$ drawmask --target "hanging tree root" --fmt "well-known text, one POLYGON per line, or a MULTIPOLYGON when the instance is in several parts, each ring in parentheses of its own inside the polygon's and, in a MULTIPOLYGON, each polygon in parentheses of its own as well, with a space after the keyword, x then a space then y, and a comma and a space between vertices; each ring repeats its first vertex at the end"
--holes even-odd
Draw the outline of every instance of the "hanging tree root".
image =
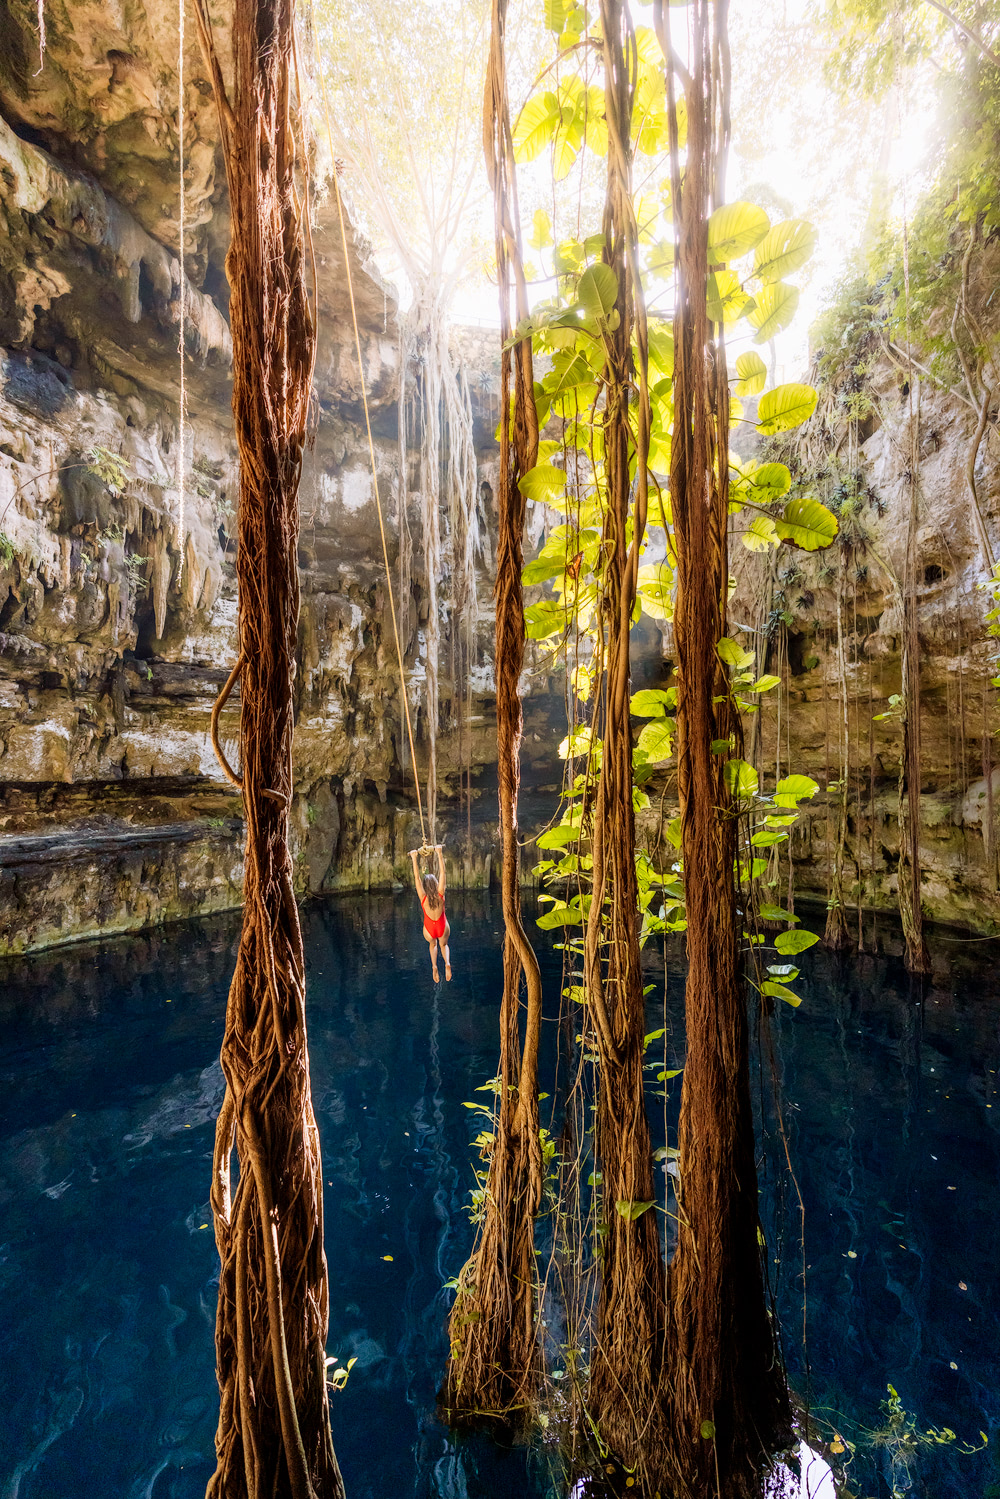
MULTIPOLYGON (((315 345, 303 279, 303 210, 297 198, 290 79, 294 77, 292 0, 236 0, 233 21, 234 81, 230 102, 215 49, 207 7, 198 0, 197 21, 219 108, 232 214, 232 243, 227 260, 234 353, 234 415, 241 467, 238 554, 240 658, 219 700, 220 709, 239 674, 241 685, 241 776, 224 763, 229 778, 243 790, 246 825, 245 905, 239 952, 229 996, 221 1060, 227 1088, 217 1127, 211 1202, 221 1266, 216 1334, 220 1411, 211 1499, 341 1499, 343 1487, 331 1439, 325 1371, 328 1287, 324 1252, 319 1141, 311 1101, 305 1019, 304 955, 292 880, 287 820, 291 789, 292 695, 299 596, 296 563, 298 527, 297 492, 315 345), (232 1150, 240 1162, 238 1184, 231 1190, 232 1150)), ((213 740, 218 750, 218 710, 213 716, 213 740)))
POLYGON ((606 494, 602 549, 607 560, 602 579, 601 613, 607 622, 601 761, 592 837, 594 887, 585 942, 586 999, 596 1026, 600 1056, 596 1148, 601 1174, 601 1284, 587 1403, 602 1442, 634 1475, 640 1492, 666 1491, 672 1472, 663 1387, 665 1281, 645 1098, 642 1066, 645 1018, 639 942, 632 771, 629 636, 636 595, 639 551, 645 530, 648 476, 649 410, 646 321, 636 257, 637 234, 632 203, 630 127, 633 83, 628 59, 636 47, 631 22, 622 0, 601 0, 606 112, 609 136, 607 194, 604 213, 605 257, 616 276, 618 325, 605 339, 603 439, 606 494), (629 470, 633 446, 637 449, 634 508, 629 470), (633 438, 628 393, 638 385, 633 438), (605 921, 606 973, 600 959, 600 939, 605 921), (638 371, 633 364, 633 334, 638 348, 638 371))
POLYGON ((687 162, 681 179, 672 75, 669 80, 673 198, 678 229, 678 309, 675 321, 674 422, 670 483, 678 564, 675 634, 678 660, 677 752, 687 921, 686 1056, 679 1127, 678 1246, 669 1270, 669 1385, 679 1494, 737 1499, 761 1493, 761 1472, 790 1435, 789 1400, 765 1297, 760 1248, 745 986, 740 962, 741 928, 734 874, 737 856, 737 824, 720 757, 712 754, 712 741, 738 733, 738 720, 715 643, 726 633, 729 391, 720 329, 715 338, 706 313, 706 219, 723 197, 720 166, 727 137, 728 61, 725 0, 694 0, 690 12, 687 162))
POLYGON ((505 928, 503 992, 500 1017, 501 1048, 494 1132, 478 1243, 460 1276, 458 1294, 449 1322, 451 1353, 443 1398, 449 1420, 500 1420, 515 1427, 527 1421, 540 1367, 535 1324, 537 1279, 534 1250, 534 1222, 543 1194, 539 1131, 537 1065, 541 1014, 541 979, 538 965, 521 920, 517 807, 522 711, 518 690, 525 645, 521 575, 525 504, 517 479, 537 461, 538 429, 533 393, 530 339, 506 348, 512 328, 509 291, 511 269, 516 279, 518 320, 527 315, 527 294, 515 225, 516 193, 504 57, 505 0, 493 0, 491 46, 486 89, 484 132, 488 172, 494 196, 502 326, 501 423, 495 641, 499 797, 502 852, 502 903, 505 928), (520 994, 522 974, 527 988, 525 1036, 520 1041, 520 994), (514 376, 514 415, 510 399, 512 363, 514 376))

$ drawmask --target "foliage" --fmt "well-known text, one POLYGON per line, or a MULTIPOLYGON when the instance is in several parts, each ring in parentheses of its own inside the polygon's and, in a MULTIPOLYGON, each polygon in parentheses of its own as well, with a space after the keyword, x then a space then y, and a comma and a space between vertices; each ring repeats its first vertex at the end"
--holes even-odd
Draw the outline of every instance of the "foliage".
MULTIPOLYGON (((521 478, 521 492, 561 517, 522 574, 526 586, 545 584, 545 592, 525 610, 527 635, 570 660, 579 722, 559 748, 568 768, 561 817, 537 839, 543 857, 535 867, 547 883, 540 927, 566 931, 570 950, 579 952, 589 912, 590 835, 603 746, 588 721, 607 640, 600 604, 608 559, 601 541, 608 506, 604 444, 606 367, 618 317, 618 286, 601 232, 557 237, 547 214, 536 215, 532 240, 556 289, 514 333, 531 335, 536 356, 549 367, 535 388, 539 422, 554 416, 557 436, 541 441, 537 466, 521 478)), ((716 210, 708 228, 712 274, 708 291, 710 317, 733 333, 765 342, 794 315, 798 289, 786 279, 803 268, 814 246, 814 233, 805 222, 789 218, 773 224, 759 205, 736 201, 716 210)), ((654 33, 640 27, 632 135, 637 152, 652 157, 651 172, 635 205, 641 278, 650 307, 672 294, 670 186, 660 179, 667 101, 652 79, 662 79, 662 61, 654 33)), ((837 519, 817 498, 792 491, 792 478, 786 464, 732 460, 728 502, 748 550, 774 550, 785 544, 811 550, 830 545, 837 533, 837 519)), ((672 421, 673 336, 669 320, 651 315, 648 332, 650 521, 663 534, 662 557, 639 563, 637 611, 659 621, 672 618, 676 558, 670 504, 659 477, 669 470, 672 421)), ((524 105, 515 134, 515 148, 524 161, 553 150, 556 175, 565 174, 581 152, 606 148, 601 99, 585 52, 562 61, 559 91, 546 87, 524 105)), ((635 811, 650 806, 644 786, 673 756, 675 692, 670 688, 639 692, 632 698, 631 713, 648 720, 636 734, 633 756, 635 811)), ((752 850, 787 840, 787 816, 776 818, 780 804, 760 792, 752 769, 736 756, 728 762, 749 849, 737 872, 745 880, 757 879, 764 862, 752 850)), ((636 859, 643 938, 683 927, 683 871, 679 861, 664 874, 642 853, 636 859)), ((809 386, 790 383, 760 394, 755 427, 762 436, 796 430, 814 414, 817 393, 809 386)), ((721 641, 720 654, 730 669, 734 704, 743 713, 755 713, 760 694, 776 686, 778 678, 757 676, 753 656, 733 641, 721 641)), ((739 396, 759 394, 766 383, 766 367, 758 354, 740 353, 731 382, 739 396)), ((769 991, 785 999, 793 993, 771 977, 769 991)), ((644 356, 637 336, 633 343, 634 364, 640 370, 644 356)), ((637 550, 650 555, 651 536, 642 535, 637 550)), ((632 432, 638 449, 637 414, 632 410, 632 432)))

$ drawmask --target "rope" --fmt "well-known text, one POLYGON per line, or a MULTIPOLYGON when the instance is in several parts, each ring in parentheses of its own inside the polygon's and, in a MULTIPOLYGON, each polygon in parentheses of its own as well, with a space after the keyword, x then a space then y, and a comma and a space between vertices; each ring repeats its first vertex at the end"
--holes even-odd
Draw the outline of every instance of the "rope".
POLYGON ((375 498, 377 509, 384 567, 390 607, 400 682, 400 690, 414 776, 423 850, 428 847, 412 726, 406 689, 404 666, 395 606, 373 441, 352 275, 342 201, 340 193, 330 113, 325 78, 321 66, 317 66, 321 84, 325 120, 330 147, 333 177, 352 317, 375 498))
POLYGON ((185 35, 185 0, 178 0, 179 38, 178 43, 178 130, 179 152, 179 292, 180 302, 178 346, 180 371, 179 378, 179 410, 177 472, 178 502, 177 532, 179 549, 178 586, 183 573, 184 559, 184 531, 185 515, 184 466, 186 393, 184 360, 185 352, 185 281, 184 260, 186 207, 184 139, 184 98, 185 78, 184 57, 185 35))

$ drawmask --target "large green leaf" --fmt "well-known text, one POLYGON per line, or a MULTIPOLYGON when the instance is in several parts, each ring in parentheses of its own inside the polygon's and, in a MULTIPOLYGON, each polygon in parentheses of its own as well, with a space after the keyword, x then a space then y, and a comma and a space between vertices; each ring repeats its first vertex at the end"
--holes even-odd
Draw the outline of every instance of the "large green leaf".
POLYGON ((812 498, 798 498, 789 502, 781 519, 775 520, 775 528, 778 536, 805 550, 815 551, 831 544, 838 532, 838 523, 835 516, 818 501, 812 498))
POLYGON ((714 322, 728 324, 734 323, 754 306, 753 299, 744 292, 736 272, 726 269, 709 273, 707 289, 707 309, 709 318, 714 322))
POLYGON ((753 351, 739 355, 736 361, 736 371, 739 378, 736 388, 737 395, 741 397, 752 396, 762 391, 767 379, 767 369, 761 356, 753 351))
POLYGON ((772 980, 767 980, 761 986, 761 991, 765 996, 780 998, 794 1007, 798 1007, 801 1003, 801 997, 795 994, 795 992, 782 983, 772 980))
POLYGON ((670 758, 672 751, 674 723, 673 719, 658 719, 645 725, 640 733, 636 746, 637 751, 651 764, 659 764, 670 758))
POLYGON ((565 823, 560 823, 540 834, 536 841, 536 846, 541 849, 551 849, 564 848, 578 841, 580 836, 580 829, 565 823))
POLYGON ((754 274, 767 282, 777 282, 801 268, 811 256, 815 247, 816 235, 812 225, 803 220, 791 219, 776 224, 757 245, 754 261, 754 274))
POLYGON ((755 342, 766 343, 791 323, 797 310, 800 296, 798 289, 785 283, 779 282, 763 286, 755 297, 755 306, 748 314, 749 323, 757 330, 755 342))
POLYGON ((784 955, 790 955, 802 952, 816 944, 819 940, 818 936, 808 931, 802 930, 790 930, 779 934, 775 940, 776 951, 784 955))
POLYGON ((813 797, 819 789, 818 783, 810 777, 802 774, 794 774, 780 780, 776 785, 774 799, 776 806, 795 807, 799 800, 813 797))
POLYGON ((768 215, 760 208, 745 201, 722 206, 713 213, 709 221, 708 232, 708 257, 710 265, 725 264, 739 258, 760 244, 770 228, 768 215))
POLYGON ((673 598, 672 593, 673 575, 669 565, 665 562, 642 565, 639 570, 638 577, 639 582, 638 593, 642 611, 654 619, 669 620, 673 618, 673 598))
POLYGON ((537 209, 533 217, 532 230, 528 242, 531 247, 537 250, 544 248, 552 243, 552 229, 550 217, 544 209, 537 209))
POLYGON ((557 35, 562 33, 570 16, 578 9, 577 0, 544 0, 545 23, 548 29, 557 35))
POLYGON ((577 289, 577 298, 589 317, 606 321, 615 308, 618 292, 617 278, 610 267, 600 262, 588 267, 581 276, 577 289))
POLYGON ((723 637, 718 643, 717 647, 719 656, 727 665, 740 669, 752 666, 755 660, 754 652, 745 650, 737 641, 729 637, 723 637))
POLYGON ((726 783, 732 794, 738 798, 748 798, 756 795, 759 783, 758 774, 754 767, 740 759, 727 760, 724 770, 726 783))
POLYGON ((791 383, 778 386, 764 394, 760 399, 757 416, 757 431, 763 435, 770 436, 793 429, 801 425, 813 415, 817 402, 817 392, 812 386, 799 383, 791 383))
POLYGON ((516 161, 527 162, 535 159, 553 138, 561 118, 561 113, 557 97, 553 92, 546 92, 529 100, 521 111, 514 128, 513 138, 516 161))
POLYGON ((583 924, 583 913, 578 907, 568 906, 559 906, 542 914, 537 919, 536 923, 539 928, 548 930, 563 927, 583 924))
POLYGON ((565 558, 542 555, 527 563, 522 570, 522 585, 528 587, 539 584, 561 575, 565 570, 565 558))
MULTIPOLYGON (((793 924, 798 923, 800 918, 788 912, 783 908, 773 904, 763 903, 758 907, 758 913, 761 919, 771 921, 783 921, 793 924)), ((807 780, 806 776, 797 779, 807 780)))
POLYGON ((552 600, 544 599, 537 603, 531 605, 524 609, 525 631, 528 639, 545 639, 562 631, 566 625, 566 610, 552 600))
POLYGON ((630 1222, 634 1222, 655 1206, 655 1201, 637 1201, 617 1200, 616 1209, 619 1215, 630 1222))
POLYGON ((566 479, 565 471, 551 464, 542 462, 521 476, 518 485, 521 492, 528 499, 545 502, 551 497, 560 497, 565 493, 566 479))
POLYGON ((767 504, 787 493, 791 486, 791 474, 787 466, 778 462, 769 462, 752 468, 748 471, 753 491, 753 497, 756 502, 767 504))
POLYGON ((665 716, 667 708, 673 706, 676 701, 676 689, 641 689, 631 696, 630 712, 632 716, 647 718, 661 718, 665 716))
POLYGON ((674 346, 672 333, 667 323, 650 320, 648 335, 650 372, 658 371, 664 377, 672 377, 674 364, 674 346))
POLYGON ((744 547, 751 552, 764 552, 770 547, 777 548, 780 543, 780 539, 776 533, 774 520, 767 516, 756 514, 751 520, 748 527, 741 535, 741 540, 744 547))

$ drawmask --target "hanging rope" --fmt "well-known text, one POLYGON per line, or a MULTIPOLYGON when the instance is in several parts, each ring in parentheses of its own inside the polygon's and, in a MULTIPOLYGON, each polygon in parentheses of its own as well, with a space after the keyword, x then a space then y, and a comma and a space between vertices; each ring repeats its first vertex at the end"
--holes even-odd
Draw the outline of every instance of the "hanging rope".
POLYGON ((330 148, 338 215, 351 309, 370 461, 378 518, 385 575, 397 658, 401 697, 415 781, 422 846, 428 842, 423 809, 412 725, 406 689, 404 664, 394 598, 370 417, 353 282, 342 201, 340 193, 329 104, 324 73, 317 57, 317 70, 320 77, 325 120, 330 148))
POLYGON ((179 161, 179 330, 178 341, 179 363, 179 407, 177 473, 178 499, 177 538, 179 553, 178 586, 182 577, 184 564, 185 476, 184 466, 186 395, 185 368, 185 275, 184 266, 186 203, 184 138, 185 40, 185 0, 178 0, 179 39, 178 44, 178 127, 179 161))

